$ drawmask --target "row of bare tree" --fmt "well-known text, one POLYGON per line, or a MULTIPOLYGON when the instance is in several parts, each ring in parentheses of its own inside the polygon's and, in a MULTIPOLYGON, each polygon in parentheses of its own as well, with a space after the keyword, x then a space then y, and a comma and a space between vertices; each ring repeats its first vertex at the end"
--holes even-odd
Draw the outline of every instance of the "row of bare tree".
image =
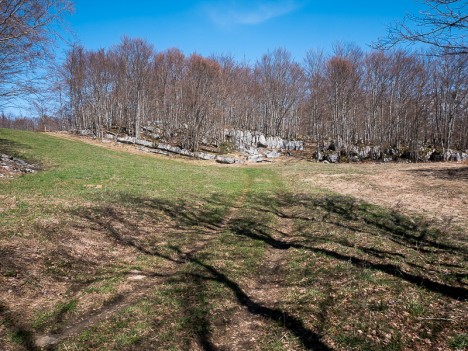
POLYGON ((45 132, 56 131, 62 130, 64 126, 61 119, 59 118, 47 116, 46 115, 38 118, 23 117, 15 116, 9 116, 1 112, 0 117, 0 128, 4 128, 24 130, 33 131, 41 131, 45 132))
POLYGON ((98 134, 116 127, 125 129, 127 133, 138 137, 142 126, 159 124, 167 134, 178 135, 181 146, 196 150, 201 142, 219 143, 223 141, 225 128, 255 130, 273 136, 309 138, 319 143, 332 139, 338 147, 362 144, 410 148, 415 151, 423 145, 445 148, 468 149, 468 54, 429 56, 402 51, 384 52, 365 52, 352 45, 337 45, 330 56, 317 51, 309 51, 303 63, 297 63, 285 49, 277 49, 266 54, 253 65, 237 61, 228 56, 203 57, 194 53, 188 57, 176 48, 157 53, 145 40, 125 38, 120 43, 108 50, 88 51, 78 45, 72 48, 60 70, 56 93, 60 98, 60 113, 68 123, 69 128, 92 129, 98 134))

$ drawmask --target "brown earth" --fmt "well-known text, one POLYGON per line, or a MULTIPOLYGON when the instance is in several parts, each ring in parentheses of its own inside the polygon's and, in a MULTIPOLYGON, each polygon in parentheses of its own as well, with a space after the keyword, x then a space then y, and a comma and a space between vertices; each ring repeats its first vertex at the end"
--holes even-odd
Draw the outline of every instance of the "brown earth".
POLYGON ((306 185, 325 188, 338 193, 355 197, 364 201, 405 212, 412 213, 447 224, 456 224, 468 228, 468 163, 445 162, 444 163, 404 164, 385 164, 365 163, 357 165, 330 165, 326 168, 330 171, 330 167, 335 167, 336 174, 322 173, 318 169, 311 176, 303 172, 295 175, 297 182, 306 185))
MULTIPOLYGON (((310 204, 316 199, 309 194, 311 188, 323 188, 403 213, 419 215, 440 225, 465 227, 468 223, 468 165, 459 163, 324 165, 284 158, 274 166, 282 172, 291 188, 292 199, 265 198, 244 207, 250 191, 249 184, 219 222, 209 224, 198 207, 182 207, 195 219, 196 225, 184 226, 179 206, 147 200, 134 210, 114 206, 95 208, 90 203, 76 212, 68 213, 64 225, 59 217, 36 224, 27 237, 4 242, 0 247, 3 271, 0 277, 0 316, 5 322, 0 325, 0 338, 8 329, 23 337, 23 345, 12 344, 11 350, 55 349, 55 344, 79 337, 82 332, 99 324, 113 325, 112 319, 126 308, 138 303, 162 288, 171 279, 195 279, 192 288, 180 294, 187 294, 188 315, 198 289, 205 289, 202 279, 222 285, 227 292, 216 309, 194 320, 208 326, 197 331, 186 349, 203 350, 262 350, 271 337, 270 330, 278 330, 276 338, 282 349, 293 350, 314 349, 345 349, 335 339, 343 332, 364 333, 367 339, 384 346, 396 337, 398 328, 403 327, 420 350, 444 350, 445 335, 453 329, 460 330, 466 306, 456 298, 433 294, 432 290, 420 292, 420 282, 431 286, 450 273, 462 275, 466 268, 456 248, 430 247, 430 255, 403 241, 395 242, 391 232, 363 222, 363 218, 348 218, 338 212, 346 202, 344 198, 330 198, 344 203, 330 210, 318 200, 315 209, 310 204), (245 264, 243 255, 236 261, 237 250, 223 252, 218 239, 224 231, 230 231, 249 245, 260 241, 265 243, 264 254, 253 270, 239 277, 225 267, 245 264), (439 334, 419 340, 423 329, 433 325, 433 319, 444 325, 439 334), (78 309, 68 311, 65 307, 68 301, 78 301, 78 309), (204 255, 219 255, 225 259, 207 261, 204 255), (440 265, 434 265, 432 251, 441 256, 440 265), (288 265, 298 261, 300 277, 288 265), (369 326, 354 326, 354 320, 366 320, 369 326), (134 269, 143 262, 153 270, 134 269), (178 252, 167 246, 171 240, 178 245, 178 252), (414 316, 410 316, 404 304, 412 305, 414 316), (417 302, 428 310, 419 315, 417 302), (203 274, 186 270, 191 266, 197 267, 203 274), (308 279, 317 279, 318 284, 308 285, 308 279), (111 290, 101 283, 114 282, 111 290), (428 306, 424 305, 427 296, 433 299, 428 306), (379 229, 377 240, 371 231, 379 229), (40 310, 53 312, 45 317, 40 310), (262 217, 267 211, 270 222, 262 217), (378 308, 387 308, 384 316, 378 308), (398 267, 396 274, 389 268, 398 267), (329 242, 320 242, 324 236, 329 242)), ((84 137, 53 133, 54 135, 116 150, 139 154, 146 153, 128 145, 101 142, 84 137)), ((162 319, 171 320, 173 312, 160 305, 162 319)), ((151 330, 146 336, 146 348, 161 330, 151 330)), ((446 287, 459 289, 467 285, 461 280, 446 287)))

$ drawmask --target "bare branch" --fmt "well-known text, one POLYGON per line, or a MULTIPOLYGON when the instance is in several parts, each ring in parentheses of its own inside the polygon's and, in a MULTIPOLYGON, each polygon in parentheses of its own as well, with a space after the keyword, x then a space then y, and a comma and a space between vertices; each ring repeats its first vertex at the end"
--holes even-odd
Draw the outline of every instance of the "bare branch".
POLYGON ((422 2, 428 9, 424 11, 420 11, 419 15, 408 15, 401 22, 397 22, 388 29, 388 34, 386 38, 382 38, 372 45, 375 49, 386 50, 393 48, 400 44, 413 44, 420 43, 434 47, 440 55, 451 54, 468 54, 468 46, 466 40, 468 29, 468 15, 467 11, 468 5, 464 0, 423 0, 422 2))

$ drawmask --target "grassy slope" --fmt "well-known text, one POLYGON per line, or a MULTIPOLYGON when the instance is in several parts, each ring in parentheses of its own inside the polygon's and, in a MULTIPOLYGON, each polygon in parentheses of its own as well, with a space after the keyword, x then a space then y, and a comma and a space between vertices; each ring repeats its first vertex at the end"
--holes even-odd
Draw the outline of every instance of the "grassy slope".
POLYGON ((467 338, 463 331, 463 318, 467 307, 458 299, 466 299, 466 249, 449 232, 426 226, 424 221, 312 187, 297 190, 290 174, 277 167, 235 167, 197 166, 190 163, 122 153, 33 133, 0 130, 0 151, 40 162, 45 171, 0 183, 0 283, 0 350, 37 349, 37 336, 51 335, 59 339, 56 347, 61 350, 112 349, 243 349, 276 350, 298 349, 379 350, 466 348, 467 338))

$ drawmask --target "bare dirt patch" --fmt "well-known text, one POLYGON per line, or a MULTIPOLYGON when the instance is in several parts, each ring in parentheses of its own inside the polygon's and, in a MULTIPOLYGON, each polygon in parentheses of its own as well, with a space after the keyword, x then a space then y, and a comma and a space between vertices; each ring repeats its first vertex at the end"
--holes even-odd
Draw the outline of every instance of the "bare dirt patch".
POLYGON ((430 164, 371 164, 349 165, 328 165, 327 171, 334 167, 333 174, 320 172, 320 168, 314 168, 313 173, 308 174, 304 171, 294 176, 298 183, 305 185, 319 186, 341 194, 352 196, 370 203, 383 206, 405 212, 409 212, 442 222, 459 225, 468 228, 468 165, 461 163, 432 163, 430 164))

